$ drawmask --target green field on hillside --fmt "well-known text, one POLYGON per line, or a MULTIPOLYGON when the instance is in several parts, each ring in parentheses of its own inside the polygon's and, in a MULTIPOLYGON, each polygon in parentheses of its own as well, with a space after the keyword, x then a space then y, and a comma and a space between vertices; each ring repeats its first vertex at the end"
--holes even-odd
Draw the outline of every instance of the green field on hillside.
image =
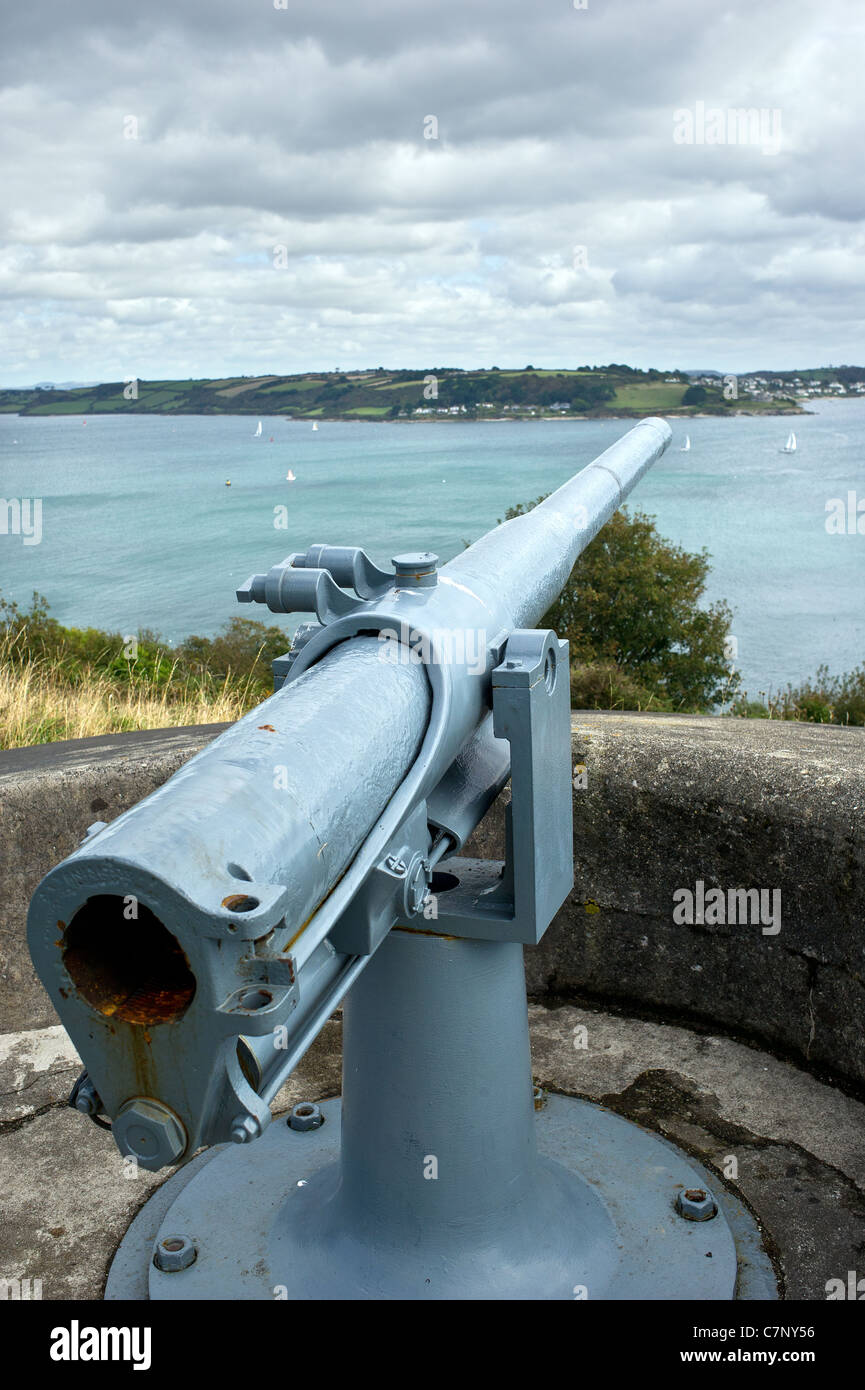
POLYGON ((617 407, 642 411, 653 414, 680 406, 686 386, 682 383, 671 384, 663 383, 642 383, 617 387, 614 402, 617 407))
POLYGON ((735 410, 796 412, 788 403, 756 402, 745 396, 727 404, 713 385, 699 402, 681 404, 689 380, 681 373, 675 382, 661 379, 661 373, 612 364, 606 367, 516 370, 485 369, 468 371, 451 368, 376 369, 363 372, 252 376, 212 379, 138 380, 133 389, 121 381, 71 389, 0 390, 0 412, 51 416, 119 413, 283 415, 287 418, 377 420, 387 417, 424 419, 512 418, 524 411, 536 418, 554 408, 557 416, 599 417, 701 412, 728 413, 735 410), (435 379, 435 395, 428 395, 431 377, 435 379))

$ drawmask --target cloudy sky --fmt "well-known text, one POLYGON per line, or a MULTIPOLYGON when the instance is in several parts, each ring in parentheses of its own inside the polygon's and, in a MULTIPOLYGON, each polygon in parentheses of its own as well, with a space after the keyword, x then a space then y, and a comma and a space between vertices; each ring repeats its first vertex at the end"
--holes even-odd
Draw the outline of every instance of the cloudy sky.
POLYGON ((0 384, 294 371, 371 366, 556 366, 608 361, 729 370, 864 361, 865 289, 863 142, 865 4, 855 0, 600 0, 476 0, 150 0, 137 6, 94 0, 39 0, 4 7, 0 27, 0 384), (747 108, 762 113, 762 129, 732 115, 747 108))

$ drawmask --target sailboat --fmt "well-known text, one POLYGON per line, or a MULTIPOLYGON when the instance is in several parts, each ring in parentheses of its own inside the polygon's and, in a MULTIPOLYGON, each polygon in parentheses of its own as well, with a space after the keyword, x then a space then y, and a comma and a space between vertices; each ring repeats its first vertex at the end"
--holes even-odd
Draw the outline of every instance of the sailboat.
POLYGON ((781 452, 786 453, 791 453, 796 451, 797 445, 795 433, 791 430, 784 448, 781 452))
POLYGON ((314 421, 312 427, 313 431, 317 431, 318 429, 318 423, 314 421))
POLYGON ((690 436, 686 434, 685 439, 685 444, 681 447, 680 452, 688 452, 691 448, 690 436))
POLYGON ((262 422, 263 421, 259 420, 253 437, 257 437, 261 436, 262 432, 262 422))
POLYGON ((290 468, 286 476, 286 481, 295 481, 296 477, 290 468))

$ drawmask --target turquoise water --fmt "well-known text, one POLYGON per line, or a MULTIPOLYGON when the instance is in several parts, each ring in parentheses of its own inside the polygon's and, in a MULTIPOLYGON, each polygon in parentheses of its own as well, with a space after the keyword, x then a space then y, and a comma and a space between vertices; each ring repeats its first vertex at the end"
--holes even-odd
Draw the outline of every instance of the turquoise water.
MULTIPOLYGON (((236 612, 278 622, 265 608, 239 609, 233 588, 249 575, 314 542, 361 545, 382 565, 401 550, 433 549, 444 561, 497 522, 507 507, 557 487, 629 428, 626 421, 418 424, 323 423, 315 433, 309 425, 264 417, 262 438, 252 438, 255 421, 247 417, 106 416, 49 418, 0 416, 0 495, 43 499, 42 543, 24 546, 22 536, 0 535, 0 586, 5 595, 26 603, 33 588, 44 593, 59 621, 129 632, 149 626, 173 641, 191 632, 211 634, 236 612), (274 507, 287 506, 288 529, 274 529, 274 507), (284 481, 290 467, 298 481, 284 481)), ((708 596, 726 598, 733 608, 739 667, 751 692, 800 679, 824 662, 837 673, 865 661, 865 536, 826 534, 825 502, 853 490, 865 497, 865 401, 820 402, 818 414, 793 420, 800 448, 792 457, 780 452, 792 421, 782 418, 693 419, 687 423, 693 449, 680 454, 684 422, 676 422, 672 448, 634 492, 630 502, 656 516, 661 534, 689 549, 708 548, 713 560, 708 596)))

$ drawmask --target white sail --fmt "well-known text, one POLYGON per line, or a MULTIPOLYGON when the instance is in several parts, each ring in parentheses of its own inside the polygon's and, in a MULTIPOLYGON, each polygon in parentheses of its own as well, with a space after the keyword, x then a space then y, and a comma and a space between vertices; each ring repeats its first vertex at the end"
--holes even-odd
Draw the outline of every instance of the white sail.
POLYGON ((683 452, 689 451, 691 447, 690 436, 686 434, 685 438, 685 442, 680 451, 683 452))
POLYGON ((290 468, 286 476, 286 481, 295 481, 296 477, 290 468))
POLYGON ((796 451, 797 445, 795 433, 791 430, 784 448, 783 452, 789 453, 796 451))
POLYGON ((313 431, 317 431, 318 429, 318 423, 314 421, 312 427, 313 431))
POLYGON ((262 422, 263 421, 259 420, 256 429, 254 433, 254 437, 259 437, 262 433, 262 422))

